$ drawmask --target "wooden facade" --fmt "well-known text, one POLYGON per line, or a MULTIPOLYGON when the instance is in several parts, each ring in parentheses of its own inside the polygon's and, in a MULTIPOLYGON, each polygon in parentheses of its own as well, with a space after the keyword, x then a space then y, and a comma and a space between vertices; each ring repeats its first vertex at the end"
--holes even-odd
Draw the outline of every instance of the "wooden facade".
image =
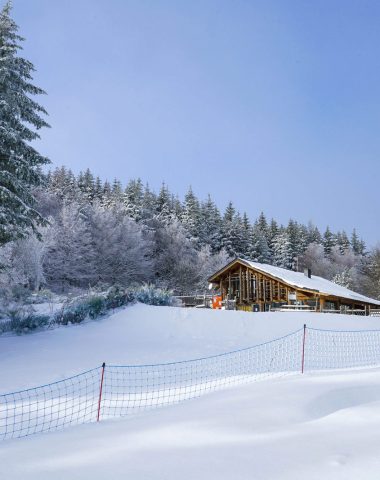
POLYGON ((379 308, 378 302, 363 301, 337 296, 302 287, 297 287, 288 283, 283 279, 255 268, 250 263, 240 259, 236 259, 208 279, 219 291, 226 306, 230 300, 239 310, 254 311, 267 311, 292 305, 300 308, 311 309, 317 311, 331 310, 336 311, 343 309, 354 311, 362 310, 364 315, 372 308, 379 308))

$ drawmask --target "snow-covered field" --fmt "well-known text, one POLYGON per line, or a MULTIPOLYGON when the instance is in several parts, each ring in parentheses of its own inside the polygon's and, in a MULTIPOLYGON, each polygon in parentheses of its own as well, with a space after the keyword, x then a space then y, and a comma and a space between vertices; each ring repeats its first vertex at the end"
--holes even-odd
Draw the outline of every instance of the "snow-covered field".
MULTIPOLYGON (((147 412, 128 418, 75 427, 63 431, 7 441, 0 444, 0 478, 15 479, 102 479, 107 478, 160 479, 267 479, 378 479, 380 468, 380 369, 369 369, 279 378, 223 390, 161 410, 147 412)), ((182 360, 221 353, 267 341, 299 329, 305 323, 311 327, 348 330, 380 329, 380 319, 374 318, 293 312, 264 314, 157 307, 138 305, 120 311, 105 319, 26 336, 0 338, 0 394, 60 379, 106 362, 116 364, 140 364, 182 360)))

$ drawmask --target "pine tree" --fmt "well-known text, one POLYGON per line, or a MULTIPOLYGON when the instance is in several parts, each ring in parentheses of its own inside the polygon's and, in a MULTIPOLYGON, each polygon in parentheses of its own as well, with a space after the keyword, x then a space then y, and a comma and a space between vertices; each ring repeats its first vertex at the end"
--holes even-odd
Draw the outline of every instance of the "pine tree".
POLYGON ((269 244, 269 229, 267 220, 265 215, 262 211, 255 223, 257 226, 259 228, 266 238, 266 239, 269 244))
POLYGON ((313 244, 311 243, 322 245, 323 241, 322 236, 318 228, 311 222, 310 221, 307 227, 308 234, 307 235, 307 244, 313 244))
POLYGON ((273 249, 273 261, 274 265, 284 268, 289 270, 294 268, 294 252, 289 233, 286 231, 278 234, 274 240, 273 249))
POLYGON ((272 261, 272 253, 267 241, 266 237, 256 223, 252 228, 252 232, 250 246, 249 259, 256 262, 270 264, 272 261))
POLYGON ((336 243, 334 234, 330 231, 329 227, 327 226, 326 230, 323 236, 323 244, 325 255, 328 256, 331 252, 336 243))
POLYGON ((204 246, 209 245, 213 254, 220 251, 221 247, 221 216, 219 211, 209 194, 207 200, 201 204, 200 211, 200 217, 199 240, 201 245, 204 246))
POLYGON ((35 200, 32 193, 32 188, 42 183, 43 177, 40 166, 50 162, 47 158, 41 155, 31 146, 30 142, 39 138, 38 129, 49 126, 40 114, 47 114, 44 108, 34 101, 31 96, 46 93, 31 83, 34 69, 32 63, 17 55, 21 48, 20 44, 24 39, 18 35, 18 27, 10 16, 11 4, 9 0, 0 12, 0 103, 1 107, 0 126, 0 245, 17 238, 25 237, 32 231, 38 233, 37 227, 45 222, 35 207, 35 200), (30 126, 36 128, 33 131, 30 126))
POLYGON ((338 247, 341 254, 344 255, 346 251, 350 250, 350 242, 347 235, 345 231, 341 231, 343 232, 338 232, 336 235, 336 244, 338 247))
POLYGON ((141 220, 142 216, 143 194, 143 188, 142 184, 141 179, 136 180, 131 180, 127 185, 125 189, 124 194, 123 201, 126 214, 137 221, 141 220))
POLYGON ((161 217, 159 218, 167 219, 171 216, 170 203, 170 194, 168 188, 164 182, 163 182, 159 193, 156 200, 156 206, 155 210, 156 212, 156 216, 161 217))
POLYGON ((186 194, 183 207, 183 212, 181 218, 181 222, 189 236, 189 238, 195 241, 199 241, 200 231, 200 206, 197 197, 194 195, 191 186, 186 194))

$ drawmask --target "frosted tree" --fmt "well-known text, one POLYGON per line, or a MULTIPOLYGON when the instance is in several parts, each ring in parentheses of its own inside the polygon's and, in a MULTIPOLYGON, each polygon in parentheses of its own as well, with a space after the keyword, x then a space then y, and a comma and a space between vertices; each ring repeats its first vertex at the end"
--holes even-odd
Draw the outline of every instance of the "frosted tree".
POLYGON ((152 280, 152 261, 149 257, 152 249, 152 242, 148 234, 144 232, 143 226, 124 214, 123 208, 106 209, 95 203, 88 213, 88 221, 91 238, 91 247, 94 260, 91 267, 90 284, 95 285, 112 285, 116 283, 126 286, 152 280))
POLYGON ((344 270, 334 275, 332 279, 332 282, 349 289, 353 288, 352 287, 353 282, 352 275, 352 270, 349 268, 345 268, 344 270))
POLYGON ((36 95, 45 94, 43 90, 32 84, 32 74, 34 70, 33 64, 18 55, 23 39, 18 33, 18 27, 10 16, 12 2, 8 1, 0 12, 0 103, 1 107, 0 124, 0 245, 15 239, 25 237, 31 232, 38 233, 38 225, 44 224, 44 219, 35 207, 35 200, 32 193, 32 187, 41 184, 43 178, 40 167, 45 164, 50 163, 48 159, 40 154, 32 147, 31 142, 39 138, 38 129, 49 126, 43 118, 47 111, 31 98, 36 95))
POLYGON ((47 283, 52 288, 63 292, 73 287, 86 288, 91 284, 92 272, 94 265, 94 256, 92 246, 92 241, 86 217, 79 204, 73 203, 64 203, 58 218, 52 224, 52 235, 51 244, 48 248, 45 257, 44 266, 44 270, 47 283))
POLYGON ((18 240, 12 244, 10 262, 8 266, 8 271, 11 281, 14 285, 25 285, 29 289, 33 291, 38 291, 45 282, 45 278, 43 264, 50 242, 50 238, 51 230, 49 226, 42 228, 40 239, 33 235, 23 239, 18 240))
POLYGON ((198 269, 199 279, 196 286, 197 291, 202 292, 206 292, 208 289, 208 278, 214 273, 223 267, 233 259, 227 254, 227 252, 223 249, 217 253, 213 254, 210 245, 204 245, 197 254, 196 258, 194 259, 198 265, 198 269))
POLYGON ((173 219, 167 223, 163 223, 163 220, 156 218, 156 222, 154 236, 155 244, 152 256, 155 262, 155 278, 158 285, 174 289, 177 294, 191 294, 199 281, 199 266, 197 260, 198 253, 192 241, 187 236, 183 227, 177 219, 173 219))
POLYGON ((362 280, 362 289, 363 293, 373 298, 380 299, 380 245, 375 246, 363 260, 363 263, 361 271, 363 275, 362 280))

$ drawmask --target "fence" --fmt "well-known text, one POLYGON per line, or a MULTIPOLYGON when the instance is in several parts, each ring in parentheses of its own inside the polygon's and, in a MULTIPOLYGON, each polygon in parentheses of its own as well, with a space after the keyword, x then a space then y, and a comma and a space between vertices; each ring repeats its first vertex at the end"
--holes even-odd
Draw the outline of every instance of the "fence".
POLYGON ((354 331, 334 331, 309 328, 304 328, 278 339, 252 347, 224 354, 193 360, 163 364, 130 366, 103 365, 67 379, 42 386, 0 396, 0 439, 16 438, 60 429, 73 425, 88 423, 107 418, 121 417, 143 411, 169 405, 200 396, 206 393, 232 385, 246 383, 270 377, 287 375, 308 371, 349 368, 380 365, 380 330, 354 331))

